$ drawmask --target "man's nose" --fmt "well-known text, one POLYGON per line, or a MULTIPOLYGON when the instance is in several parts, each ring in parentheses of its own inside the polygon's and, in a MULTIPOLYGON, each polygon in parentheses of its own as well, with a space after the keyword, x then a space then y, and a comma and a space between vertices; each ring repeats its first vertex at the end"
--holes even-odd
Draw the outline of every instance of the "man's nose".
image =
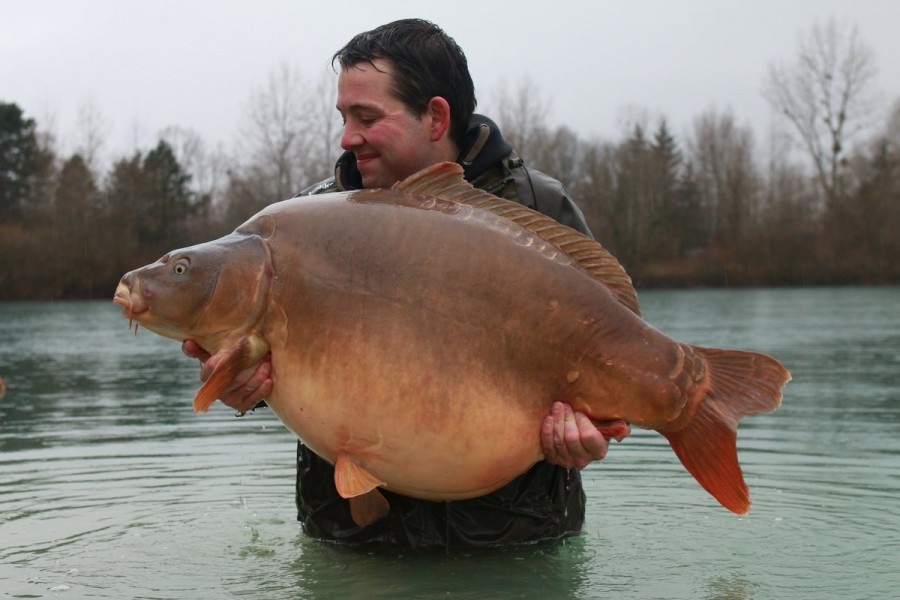
POLYGON ((344 126, 343 133, 341 139, 341 145, 342 149, 347 150, 360 146, 363 142, 363 138, 361 134, 359 134, 356 128, 349 123, 344 126))

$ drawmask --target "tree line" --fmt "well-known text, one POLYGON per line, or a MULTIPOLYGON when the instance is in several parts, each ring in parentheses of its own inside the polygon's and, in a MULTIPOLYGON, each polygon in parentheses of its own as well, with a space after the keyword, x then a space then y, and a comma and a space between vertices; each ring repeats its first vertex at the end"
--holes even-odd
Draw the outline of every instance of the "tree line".
MULTIPOLYGON (((690 130, 678 139, 664 117, 634 116, 618 141, 587 139, 567 127, 548 126, 545 103, 529 82, 501 94, 497 118, 506 136, 531 167, 543 170, 564 182, 582 210, 595 237, 621 261, 638 286, 879 284, 900 281, 900 101, 879 121, 869 92, 875 73, 872 57, 854 29, 831 21, 811 28, 792 63, 771 64, 763 93, 783 120, 785 135, 770 135, 768 151, 761 152, 753 132, 727 110, 707 109, 693 120, 690 130)), ((229 231, 270 202, 281 200, 330 175, 339 147, 340 129, 334 118, 333 80, 311 84, 295 71, 282 66, 251 99, 236 159, 207 150, 201 138, 187 129, 170 128, 161 132, 155 146, 116 159, 102 173, 97 160, 100 139, 96 114, 85 114, 83 142, 74 153, 61 157, 53 139, 15 103, 0 101, 0 299, 109 298, 120 276, 172 249, 215 238, 229 231)))

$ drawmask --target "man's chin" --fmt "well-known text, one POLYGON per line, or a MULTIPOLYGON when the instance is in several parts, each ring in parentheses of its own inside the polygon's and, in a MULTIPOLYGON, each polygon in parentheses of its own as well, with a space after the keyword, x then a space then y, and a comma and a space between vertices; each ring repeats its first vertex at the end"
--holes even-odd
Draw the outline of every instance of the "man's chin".
POLYGON ((390 188, 393 184, 393 182, 387 182, 385 178, 379 174, 380 175, 368 175, 363 174, 362 177, 363 187, 367 189, 384 188, 390 188))
POLYGON ((389 188, 398 180, 393 174, 386 172, 378 158, 372 158, 357 163, 357 167, 362 179, 363 187, 368 189, 381 188, 389 188))

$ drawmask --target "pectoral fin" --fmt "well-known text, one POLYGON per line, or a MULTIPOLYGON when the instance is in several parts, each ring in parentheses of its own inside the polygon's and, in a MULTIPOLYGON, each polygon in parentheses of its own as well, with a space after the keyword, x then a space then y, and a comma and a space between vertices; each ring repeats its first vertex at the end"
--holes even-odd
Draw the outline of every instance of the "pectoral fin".
POLYGON ((227 389, 242 370, 260 361, 269 352, 269 347, 263 340, 253 337, 245 337, 228 349, 222 352, 226 355, 217 364, 212 374, 198 391, 194 398, 193 405, 195 412, 206 412, 211 404, 227 389))
POLYGON ((388 514, 390 507, 387 501, 377 488, 385 483, 358 464, 348 454, 342 453, 337 456, 335 464, 335 483, 337 490, 341 497, 349 499, 352 518, 357 525, 366 526, 382 518, 388 514))

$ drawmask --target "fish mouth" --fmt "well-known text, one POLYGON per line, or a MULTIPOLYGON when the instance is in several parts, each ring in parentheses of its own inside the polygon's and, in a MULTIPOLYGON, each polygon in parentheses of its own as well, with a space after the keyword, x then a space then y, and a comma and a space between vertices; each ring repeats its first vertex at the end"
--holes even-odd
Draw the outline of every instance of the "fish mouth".
POLYGON ((182 340, 188 335, 175 324, 160 318, 159 315, 153 313, 139 281, 126 276, 118 285, 113 298, 114 303, 123 307, 122 314, 129 322, 129 330, 133 330, 136 336, 139 325, 161 336, 182 340))
POLYGON ((143 313, 147 312, 148 308, 146 304, 141 301, 141 296, 137 290, 132 290, 131 287, 124 283, 119 283, 115 292, 113 300, 114 303, 123 307, 123 315, 131 321, 143 313))

